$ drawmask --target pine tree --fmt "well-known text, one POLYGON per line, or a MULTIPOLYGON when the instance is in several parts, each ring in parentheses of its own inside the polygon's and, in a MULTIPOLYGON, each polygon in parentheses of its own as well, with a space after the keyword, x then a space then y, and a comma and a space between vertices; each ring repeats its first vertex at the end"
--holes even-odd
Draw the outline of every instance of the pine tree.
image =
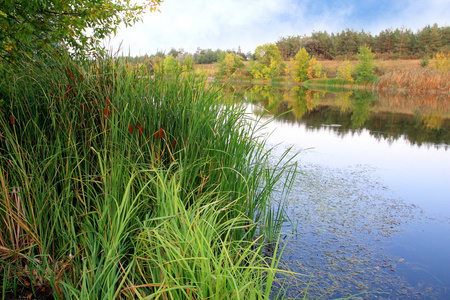
POLYGON ((374 73, 374 71, 373 60, 374 56, 371 50, 368 46, 364 45, 359 48, 359 53, 358 51, 357 57, 359 61, 358 65, 356 67, 356 71, 357 81, 356 81, 358 84, 363 83, 369 83, 373 81, 376 77, 374 73))

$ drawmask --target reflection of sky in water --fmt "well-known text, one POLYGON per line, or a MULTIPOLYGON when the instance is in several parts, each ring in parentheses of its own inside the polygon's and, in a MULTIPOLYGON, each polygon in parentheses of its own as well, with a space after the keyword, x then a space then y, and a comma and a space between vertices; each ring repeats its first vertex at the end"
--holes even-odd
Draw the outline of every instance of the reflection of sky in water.
MULTIPOLYGON (((297 179, 288 206, 288 214, 299 222, 298 233, 288 242, 283 263, 294 271, 301 273, 315 273, 312 284, 323 285, 323 289, 315 292, 311 289, 310 296, 317 296, 334 286, 341 290, 342 294, 331 293, 334 297, 348 295, 343 290, 350 288, 352 293, 369 290, 387 290, 388 294, 363 295, 362 298, 376 299, 422 299, 431 298, 442 299, 450 296, 450 172, 450 150, 427 145, 413 145, 403 138, 395 140, 376 139, 366 128, 340 136, 327 125, 319 129, 308 128, 303 124, 274 121, 268 125, 267 132, 273 132, 268 140, 269 144, 282 144, 282 148, 293 146, 295 151, 303 149, 297 158, 308 177, 297 179), (385 221, 392 225, 386 227, 385 221)), ((296 293, 292 288, 290 296, 296 293)))
POLYGON ((446 217, 450 217, 450 151, 440 148, 412 145, 403 139, 393 141, 383 140, 378 140, 369 134, 368 130, 363 129, 358 133, 339 136, 327 126, 320 129, 306 129, 304 125, 273 122, 269 124, 268 131, 276 130, 269 139, 271 143, 283 143, 287 145, 293 145, 305 149, 312 148, 301 154, 300 159, 305 162, 316 163, 336 167, 342 167, 359 164, 376 167, 381 179, 391 190, 395 192, 407 202, 419 205, 423 208, 432 212, 442 214, 446 217))

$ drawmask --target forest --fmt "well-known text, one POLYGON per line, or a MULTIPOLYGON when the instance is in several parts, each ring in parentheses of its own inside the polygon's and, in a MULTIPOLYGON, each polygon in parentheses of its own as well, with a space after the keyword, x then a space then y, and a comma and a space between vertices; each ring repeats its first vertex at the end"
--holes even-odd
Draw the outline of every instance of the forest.
MULTIPOLYGON (((275 43, 284 61, 294 57, 301 48, 305 48, 311 56, 324 60, 350 60, 355 59, 360 46, 366 45, 372 49, 376 59, 418 59, 427 56, 431 56, 438 51, 445 52, 450 52, 450 27, 435 24, 431 26, 429 25, 414 33, 411 29, 399 28, 393 29, 391 28, 383 30, 376 35, 362 30, 358 32, 353 29, 348 28, 338 33, 329 33, 326 31, 315 31, 308 35, 300 35, 280 37, 275 43)), ((184 49, 172 49, 168 52, 159 51, 149 57, 157 56, 162 57, 171 55, 175 58, 182 59, 187 56, 192 56, 196 64, 211 64, 220 61, 225 55, 225 53, 232 53, 240 56, 245 60, 255 59, 255 52, 242 53, 240 46, 237 49, 225 50, 218 49, 214 50, 197 48, 196 53, 189 53, 184 51, 184 49)), ((147 56, 142 56, 138 57, 129 57, 129 61, 141 62, 147 58, 147 56)))

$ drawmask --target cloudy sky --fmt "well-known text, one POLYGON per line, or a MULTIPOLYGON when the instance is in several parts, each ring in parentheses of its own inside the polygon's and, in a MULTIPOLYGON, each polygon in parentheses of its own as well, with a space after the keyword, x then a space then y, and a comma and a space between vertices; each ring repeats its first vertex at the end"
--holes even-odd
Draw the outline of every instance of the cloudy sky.
POLYGON ((203 49, 236 49, 240 46, 243 52, 254 51, 257 46, 269 42, 274 43, 281 37, 291 35, 310 35, 312 31, 340 32, 347 28, 359 31, 363 29, 374 35, 387 28, 409 28, 415 32, 427 25, 450 26, 450 0, 164 0, 160 7, 161 12, 147 13, 144 17, 144 21, 129 28, 121 28, 113 39, 107 42, 108 47, 117 51, 121 42, 124 54, 138 55, 153 54, 158 50, 168 52, 172 48, 178 49, 182 48, 186 51, 192 53, 199 47, 203 49))

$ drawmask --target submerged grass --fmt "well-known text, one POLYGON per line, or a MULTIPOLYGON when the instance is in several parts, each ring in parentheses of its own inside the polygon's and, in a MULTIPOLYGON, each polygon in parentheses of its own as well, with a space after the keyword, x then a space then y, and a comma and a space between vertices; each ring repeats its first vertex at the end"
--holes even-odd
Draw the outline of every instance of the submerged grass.
POLYGON ((55 55, 52 59, 1 66, 2 78, 0 90, 5 112, 0 117, 0 278, 2 286, 2 297, 46 294, 57 299, 115 299, 119 298, 204 299, 239 299, 268 298, 279 258, 276 251, 271 260, 262 257, 264 241, 276 242, 283 213, 272 201, 271 192, 283 172, 294 174, 290 160, 279 164, 276 170, 266 167, 271 152, 259 138, 259 126, 245 114, 245 107, 238 105, 221 105, 222 92, 218 87, 208 85, 206 76, 182 73, 169 78, 131 67, 125 60, 99 57, 95 60, 83 62, 75 61, 64 55, 55 55))

